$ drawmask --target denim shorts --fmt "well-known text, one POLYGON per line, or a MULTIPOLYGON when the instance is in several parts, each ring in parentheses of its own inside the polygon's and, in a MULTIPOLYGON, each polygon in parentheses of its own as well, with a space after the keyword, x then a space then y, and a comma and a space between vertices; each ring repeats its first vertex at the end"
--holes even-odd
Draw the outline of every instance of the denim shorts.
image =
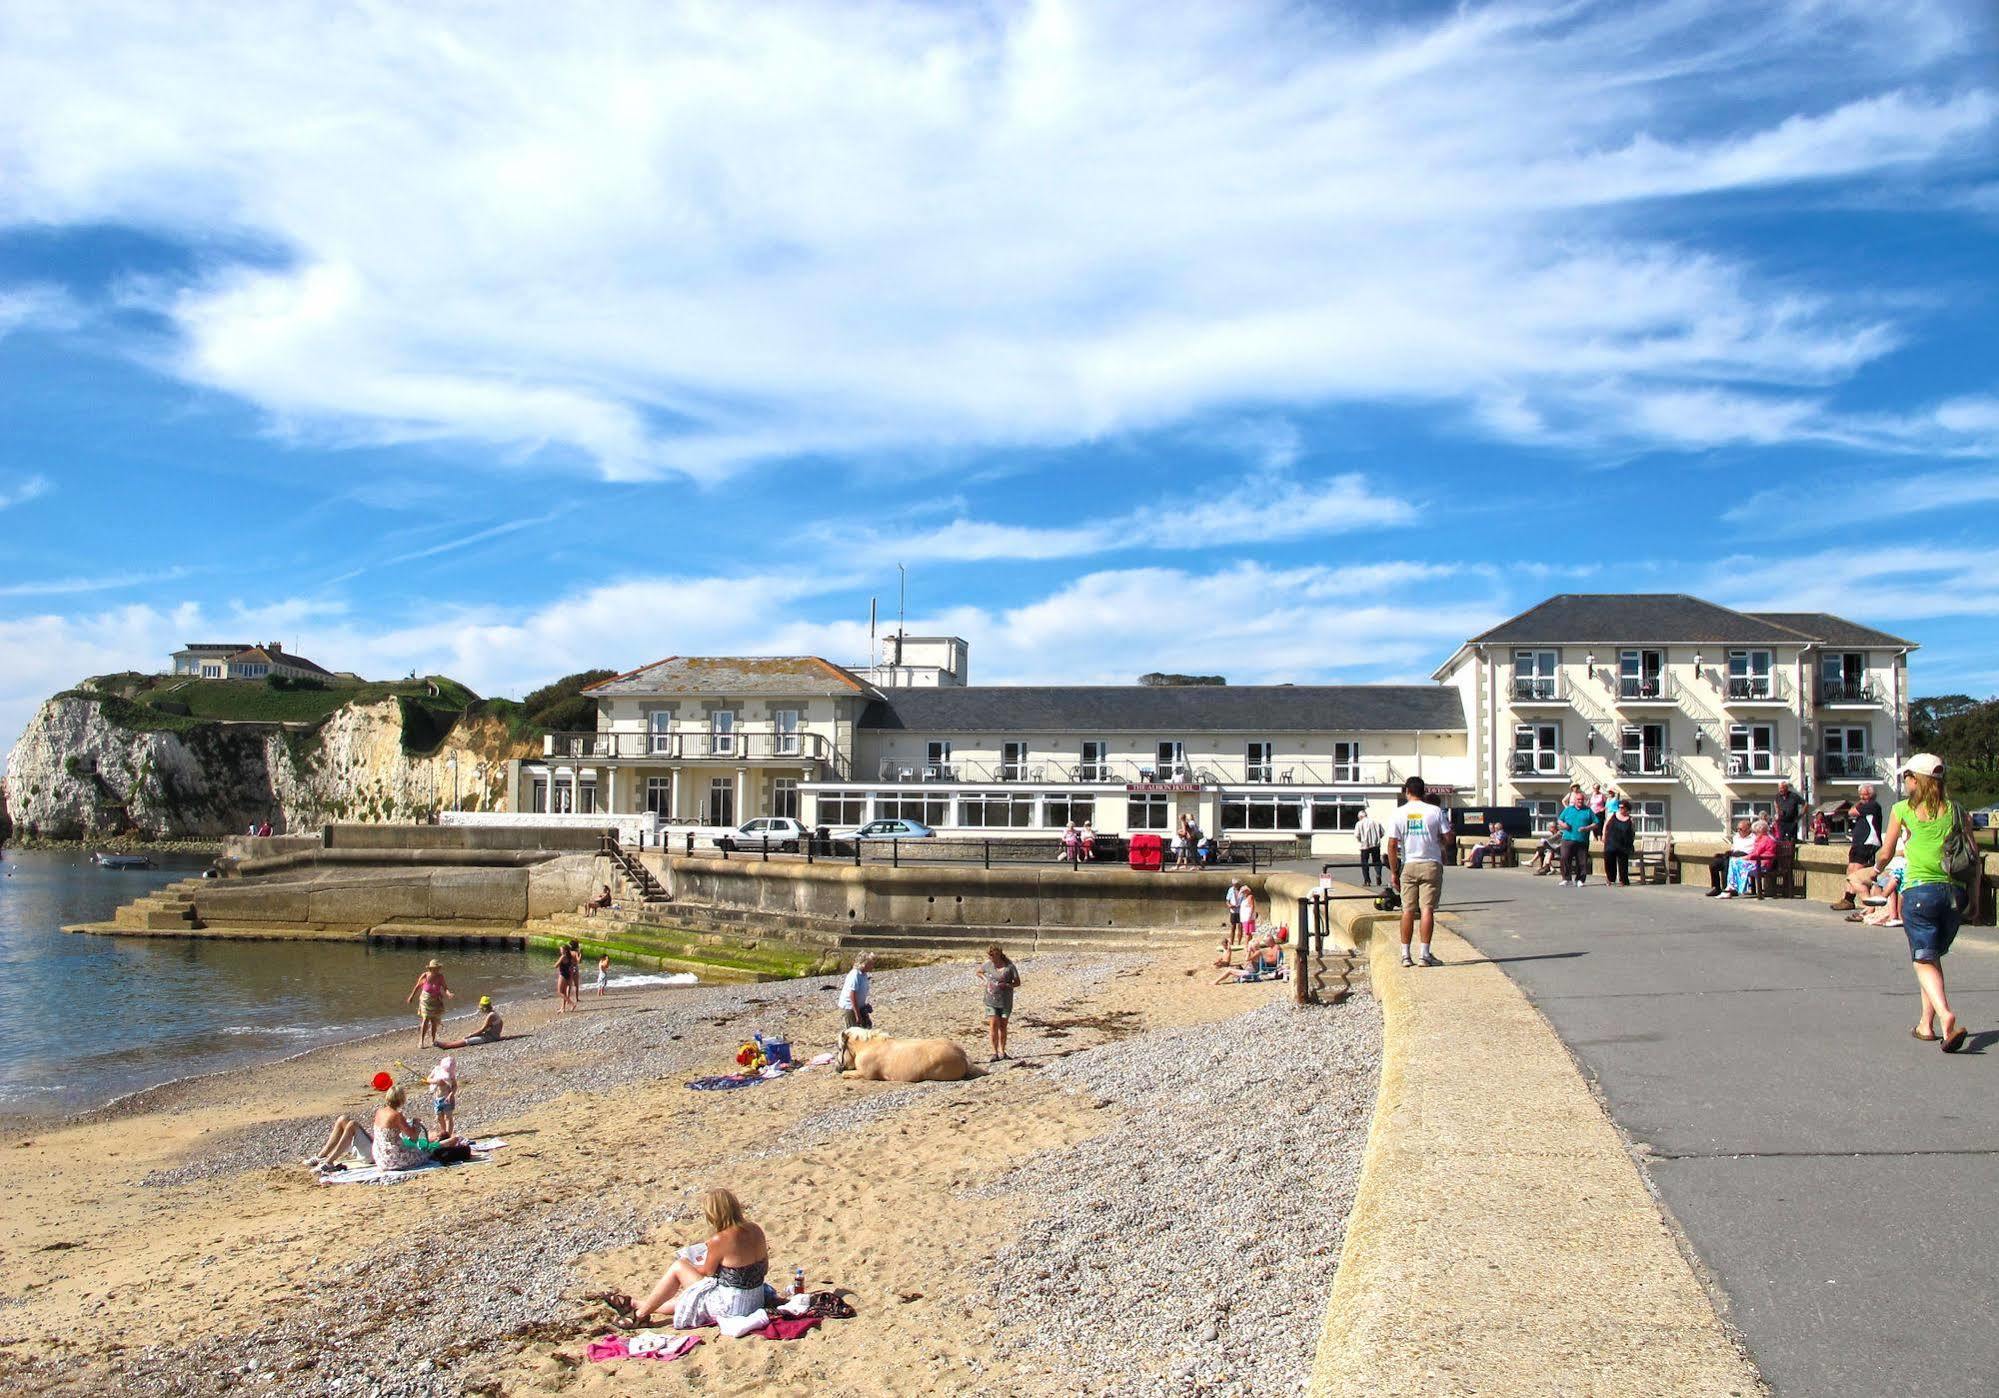
POLYGON ((1937 882, 1905 887, 1902 894, 1901 913, 1913 961, 1936 963, 1947 953, 1959 929, 1960 917, 1957 888, 1952 882, 1937 882))

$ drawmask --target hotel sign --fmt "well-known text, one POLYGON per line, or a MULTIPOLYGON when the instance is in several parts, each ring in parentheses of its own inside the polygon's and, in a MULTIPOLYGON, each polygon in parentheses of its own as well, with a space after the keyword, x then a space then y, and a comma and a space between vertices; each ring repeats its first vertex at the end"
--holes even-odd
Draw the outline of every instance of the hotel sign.
POLYGON ((1127 783, 1126 790, 1133 793, 1199 793, 1204 789, 1200 783, 1127 783))

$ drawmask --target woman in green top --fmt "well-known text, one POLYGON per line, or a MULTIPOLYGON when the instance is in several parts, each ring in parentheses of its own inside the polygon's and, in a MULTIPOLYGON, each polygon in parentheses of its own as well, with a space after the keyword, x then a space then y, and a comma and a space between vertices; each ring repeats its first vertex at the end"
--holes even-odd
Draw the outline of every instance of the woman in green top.
POLYGON ((1877 873, 1887 865, 1903 833, 1908 835, 1901 915, 1923 1001, 1918 1024, 1910 1033, 1921 1041, 1939 1041, 1945 1053, 1956 1053, 1963 1047, 1968 1034, 1949 1005, 1941 963, 1957 933, 1961 917, 1958 887, 1945 871, 1943 860, 1944 843, 1953 825, 1961 819, 1957 805, 1946 796, 1944 764, 1933 754, 1917 754, 1902 767, 1906 799, 1895 803, 1874 865, 1877 873))

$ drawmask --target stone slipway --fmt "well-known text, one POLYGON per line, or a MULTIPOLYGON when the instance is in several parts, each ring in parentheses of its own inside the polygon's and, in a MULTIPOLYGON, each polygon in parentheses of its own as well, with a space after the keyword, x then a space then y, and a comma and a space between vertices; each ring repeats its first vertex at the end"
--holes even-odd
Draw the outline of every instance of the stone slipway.
MULTIPOLYGON (((1310 1389, 1313 1394, 1754 1395, 1767 1390, 1723 1320, 1627 1149, 1560 1040, 1505 973, 1440 924, 1435 950, 1448 966, 1404 971, 1397 964, 1394 921, 1359 902, 1338 905, 1348 934, 1365 949, 1386 1025, 1382 1075, 1363 1171, 1325 1321, 1310 1389)), ((1287 878, 1276 893, 1304 893, 1287 878)))

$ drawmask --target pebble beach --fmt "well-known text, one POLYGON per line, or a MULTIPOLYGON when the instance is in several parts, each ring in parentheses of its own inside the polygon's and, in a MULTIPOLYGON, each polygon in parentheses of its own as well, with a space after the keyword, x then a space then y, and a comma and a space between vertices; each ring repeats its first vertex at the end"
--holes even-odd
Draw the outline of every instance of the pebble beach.
MULTIPOLYGON (((372 1071, 419 1077, 435 1060, 405 1031, 242 1072, 172 1085, 1 1143, 0 1387, 49 1393, 430 1395, 595 1392, 1272 1394, 1303 1391, 1374 1105, 1381 1018, 1365 994, 1337 1007, 1294 1008, 1287 984, 1215 987, 1204 945, 1153 955, 1061 955, 1025 960, 1010 1060, 965 1083, 902 1085, 844 1080, 823 1066, 732 1093, 689 1092, 687 1079, 726 1071, 752 1029, 790 1038, 803 1059, 834 1044, 834 981, 623 991, 558 1018, 549 1003, 506 1007, 511 1040, 459 1053, 461 1130, 509 1142, 488 1164, 421 1172, 393 1185, 321 1186, 301 1165, 337 1111, 367 1112, 372 1071), (771 1238, 773 1279, 802 1266, 813 1289, 843 1289, 858 1313, 790 1343, 716 1335, 681 1361, 586 1362, 583 1348, 610 1327, 589 1291, 641 1291, 699 1231, 694 1201, 712 1183, 733 1187, 771 1238)), ((987 1052, 972 964, 965 961, 877 975, 877 1024, 894 1034, 955 1037, 982 1066, 987 1052)))

